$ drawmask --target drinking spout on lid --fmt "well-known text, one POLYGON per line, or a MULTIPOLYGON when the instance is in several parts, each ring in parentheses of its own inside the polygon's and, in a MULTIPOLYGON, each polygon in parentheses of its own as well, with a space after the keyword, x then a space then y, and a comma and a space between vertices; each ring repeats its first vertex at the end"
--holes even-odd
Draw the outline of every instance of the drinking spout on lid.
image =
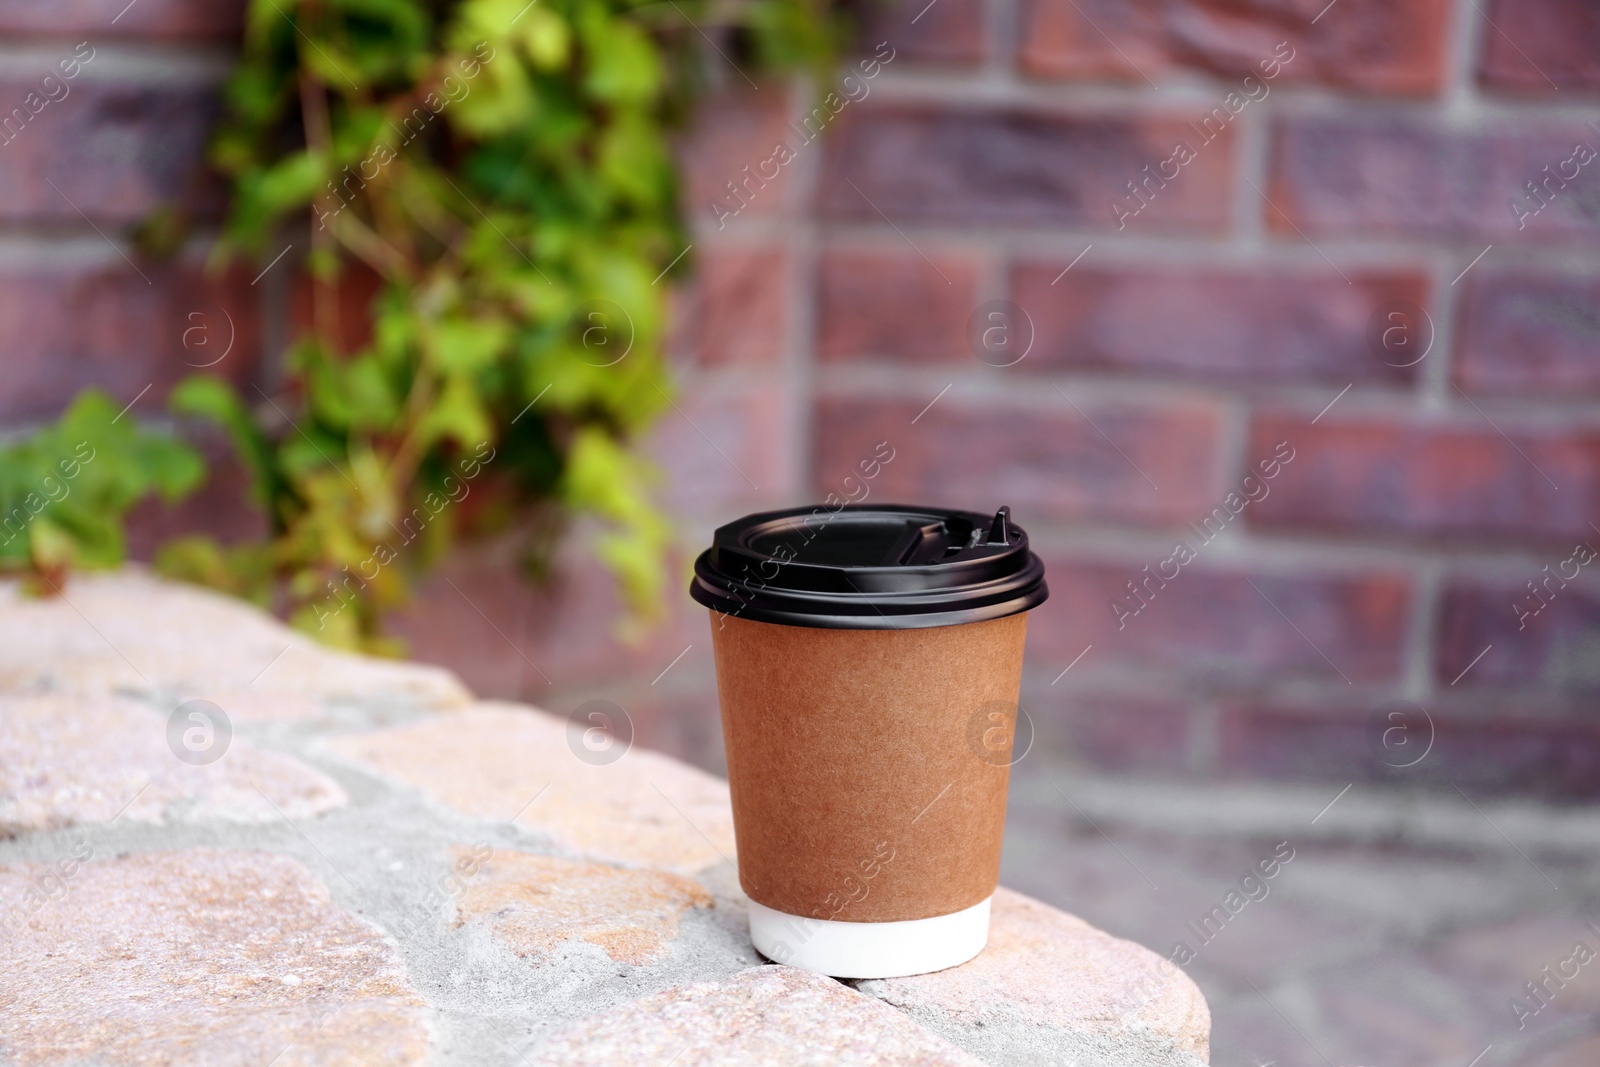
POLYGON ((997 511, 991 525, 986 543, 992 545, 1009 545, 1009 535, 1008 526, 1010 510, 1008 506, 1002 506, 997 511))

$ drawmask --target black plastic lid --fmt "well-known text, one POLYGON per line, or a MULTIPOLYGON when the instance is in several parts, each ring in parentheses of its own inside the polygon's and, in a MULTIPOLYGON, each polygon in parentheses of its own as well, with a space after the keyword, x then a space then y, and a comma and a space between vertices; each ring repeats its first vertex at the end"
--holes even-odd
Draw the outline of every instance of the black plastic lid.
POLYGON ((1047 598, 1042 562, 1029 550, 1026 532, 1011 523, 1007 507, 993 515, 901 505, 846 505, 839 508, 815 507, 753 514, 716 530, 712 546, 697 558, 691 597, 714 611, 756 621, 825 628, 888 629, 936 627, 991 619, 1024 612, 1047 598))

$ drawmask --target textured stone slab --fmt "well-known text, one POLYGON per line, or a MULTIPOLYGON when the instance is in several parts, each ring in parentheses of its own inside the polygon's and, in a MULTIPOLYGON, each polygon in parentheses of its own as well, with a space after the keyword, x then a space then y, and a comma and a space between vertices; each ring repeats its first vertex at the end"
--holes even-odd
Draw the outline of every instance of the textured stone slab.
POLYGON ((569 722, 523 705, 472 702, 447 674, 321 651, 255 608, 135 572, 75 579, 64 599, 28 600, 0 581, 0 854, 28 857, 0 868, 0 1065, 67 1067, 108 1063, 185 1065, 412 1064, 427 1061, 566 1064, 979 1064, 1075 1063, 1081 1067, 1193 1067, 1203 1061, 1210 1022, 1197 990, 1150 953, 1028 899, 1000 892, 990 949, 962 969, 859 987, 779 966, 748 968, 727 783, 654 752, 593 752, 569 722), (355 802, 319 768, 251 745, 241 730, 214 762, 180 743, 190 721, 170 714, 185 699, 213 700, 237 722, 302 720, 293 730, 315 748, 374 775, 355 802), (263 837, 260 822, 311 817, 340 807, 311 845, 350 879, 338 885, 345 911, 299 862, 269 852, 193 849, 115 856, 115 838, 168 849, 196 838, 250 849, 263 837), (467 835, 462 817, 519 826, 542 840, 537 852, 486 843, 454 849, 451 877, 435 880, 441 843, 516 840, 507 826, 467 835), (419 976, 414 989, 397 946, 354 913, 381 915, 419 976), (517 1034, 538 1034, 537 1045, 511 1052, 517 1034), (36 833, 99 824, 100 832, 36 833))
POLYGON ((153 707, 121 697, 93 693, 16 696, 0 693, 0 834, 118 820, 161 823, 218 819, 253 823, 312 816, 346 803, 346 792, 326 774, 291 757, 257 749, 241 738, 210 735, 222 755, 203 766, 182 762, 169 746, 167 717, 153 707))
POLYGON ((16 581, 0 582, 0 690, 51 690, 76 692, 131 691, 215 702, 237 721, 296 719, 315 714, 329 702, 430 707, 463 705, 471 694, 445 669, 342 653, 324 648, 252 605, 193 586, 162 580, 133 568, 109 574, 74 575, 60 596, 36 597, 23 595, 16 581))
POLYGON ((1201 992, 1187 975, 1158 955, 1134 943, 1114 938, 1076 917, 1002 887, 994 898, 988 947, 972 962, 934 974, 858 982, 858 988, 901 1009, 931 1028, 997 1062, 1069 1062, 1072 1055, 1098 1067, 1189 1067, 1207 1062, 1211 1016, 1201 992))
POLYGON ((981 1061, 922 1028, 902 1014, 831 979, 805 971, 773 965, 747 969, 721 981, 684 986, 641 999, 618 1010, 580 1020, 539 1047, 528 1060, 539 1067, 629 1064, 669 1064, 673 1067, 746 1067, 750 1064, 829 1067, 845 1064, 870 1064, 879 1067, 980 1067, 981 1061))
POLYGON ((480 703, 466 710, 384 730, 340 737, 330 743, 335 751, 397 780, 420 788, 436 799, 474 816, 517 823, 542 832, 558 844, 591 857, 689 874, 734 856, 734 837, 727 783, 665 756, 635 749, 609 765, 592 765, 578 758, 569 744, 567 723, 528 706, 503 703, 480 703))
MULTIPOLYGON (((640 965, 662 958, 677 935, 681 914, 692 908, 711 908, 712 896, 692 879, 667 872, 625 869, 510 850, 499 850, 479 868, 455 903, 457 927, 468 922, 483 924, 521 956, 543 957, 564 942, 577 940, 596 945, 617 961, 640 965)), ((474 850, 464 847, 454 850, 458 863, 469 858, 474 850)))
MULTIPOLYGON (((260 852, 186 850, 93 860, 76 868, 42 904, 21 918, 13 907, 4 908, 6 965, 0 969, 0 1059, 23 1066, 88 1063, 253 1067, 322 1064, 421 1064, 429 1048, 420 998, 410 984, 397 950, 369 925, 334 906, 325 887, 293 859, 260 852)), ((58 869, 55 864, 31 863, 0 868, 0 901, 16 901, 58 869)))

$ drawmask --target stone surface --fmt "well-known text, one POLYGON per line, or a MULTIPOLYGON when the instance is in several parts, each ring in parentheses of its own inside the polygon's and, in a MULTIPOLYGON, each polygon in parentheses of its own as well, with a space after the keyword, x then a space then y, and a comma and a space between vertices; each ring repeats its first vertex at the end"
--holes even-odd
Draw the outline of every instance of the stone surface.
POLYGON ((950 1036, 962 1035, 976 1051, 1012 1056, 1031 1048, 1041 1057, 1077 1057, 1092 1064, 1207 1063, 1211 1015, 1199 990, 1183 971, 1149 950, 1120 941, 1080 920, 1013 891, 1000 889, 994 899, 988 948, 970 963, 933 974, 859 982, 860 989, 906 1011, 931 1028, 950 1036))
MULTIPOLYGON (((107 1062, 143 1064, 540 1063, 1030 1064, 1090 1050, 1102 1066, 1191 1067, 1191 1052, 1151 1036, 1148 1013, 1190 1010, 1147 979, 1126 992, 1142 1005, 1109 1044, 1064 1016, 1082 999, 1076 985, 1114 983, 1143 967, 1143 949, 1106 938, 1089 972, 1026 977, 1029 995, 974 1019, 950 1005, 937 1020, 821 976, 752 963, 726 783, 656 753, 586 744, 582 728, 520 704, 450 704, 461 691, 446 675, 329 654, 303 644, 256 609, 136 572, 77 580, 64 599, 28 600, 6 587, 0 607, 0 917, 0 1062, 25 1067, 107 1062), (216 761, 197 767, 178 758, 194 720, 170 717, 185 686, 218 690, 249 662, 258 684, 305 699, 293 715, 250 714, 216 761), (278 643, 279 658, 257 667, 249 661, 278 643)), ((1079 948, 1090 928, 1042 906, 1002 893, 994 946, 1000 956, 966 965, 974 977, 1067 931, 1079 948)), ((1192 1023, 1175 1016, 1161 1033, 1185 1031, 1192 1023)))
POLYGON ((903 1015, 830 979, 801 970, 773 965, 748 969, 720 982, 698 983, 645 998, 622 1009, 578 1022, 540 1047, 528 1061, 538 1067, 574 1067, 628 1063, 670 1064, 674 1067, 741 1067, 752 1063, 833 1067, 838 1064, 923 1065, 930 1067, 977 1067, 982 1061, 923 1029, 903 1015))
MULTIPOLYGON (((0 989, 0 1052, 19 1067, 87 1062, 184 1065, 422 1064, 429 1044, 421 999, 410 985, 396 948, 369 925, 332 905, 327 890, 296 861, 267 853, 196 849, 93 859, 78 866, 57 894, 8 929, 0 989)), ((57 869, 55 864, 17 864, 0 869, 0 900, 15 900, 57 869)))
POLYGON ((313 816, 343 804, 347 798, 343 789, 326 775, 289 756, 256 748, 244 739, 218 732, 217 724, 183 718, 177 740, 181 750, 203 760, 220 751, 214 761, 199 766, 180 760, 169 746, 168 716, 157 708, 114 696, 65 695, 19 696, 0 694, 0 834, 124 820, 135 822, 198 822, 218 819, 247 822, 264 822, 313 816), (183 750, 183 731, 194 730, 192 747, 183 750))
POLYGON ((1541 1015, 1600 1015, 1600 929, 1576 915, 1529 915, 1456 933, 1442 940, 1429 954, 1431 960, 1448 973, 1469 973, 1485 978, 1541 1015), (1529 996, 1525 982, 1543 983, 1541 996, 1548 1003, 1544 1009, 1529 996))
POLYGON ((59 596, 25 596, 16 581, 0 582, 0 688, 90 692, 128 690, 172 700, 205 699, 217 704, 235 721, 272 721, 311 717, 337 704, 436 707, 465 703, 470 695, 446 669, 342 653, 324 647, 246 603, 197 587, 165 582, 133 567, 115 573, 73 575, 59 596))
POLYGON ((1198 952, 1185 969, 1205 993, 1213 1017, 1212 1063, 1220 1067, 1327 1064, 1396 1067, 1465 1067, 1492 1042, 1495 1048, 1479 1062, 1524 1066, 1540 1053, 1593 1032, 1597 1013, 1545 1011, 1520 1032, 1506 1002, 1533 974, 1510 977, 1524 960, 1553 964, 1572 951, 1568 944, 1552 959, 1539 959, 1569 937, 1581 938, 1600 879, 1593 840, 1600 831, 1600 810, 1592 806, 1555 808, 1473 794, 1478 810, 1455 794, 1459 817, 1446 816, 1446 801, 1421 791, 1357 783, 1318 819, 1347 783, 1268 788, 1258 783, 1198 788, 1176 776, 1129 779, 1069 774, 1030 757, 1014 768, 1003 882, 1079 913, 1100 928, 1162 950, 1181 937, 1198 952), (1283 840, 1297 853, 1240 913, 1203 947, 1186 931, 1283 840), (1458 942, 1474 942, 1472 960, 1501 959, 1492 969, 1470 966, 1466 954, 1438 955, 1458 942), (1155 813, 1141 807, 1170 788, 1172 801, 1155 813), (1583 822, 1580 834, 1564 834, 1564 811, 1583 822), (1059 786, 1094 822, 1065 809, 1059 786))
POLYGON ((1589 1036, 1562 1043, 1557 1047, 1547 1049, 1518 1063, 1518 1067, 1589 1067, 1600 1060, 1600 1036, 1589 1036))
MULTIPOLYGON (((638 965, 651 963, 663 956, 678 933, 680 917, 686 909, 712 907, 712 897, 699 884, 683 876, 658 871, 632 870, 501 849, 482 865, 455 902, 455 924, 480 923, 521 956, 543 957, 563 942, 579 940, 601 947, 613 960, 638 965)), ((459 862, 470 850, 459 848, 455 851, 459 862)))
POLYGON ((632 750, 610 765, 593 765, 580 759, 568 742, 583 752, 582 730, 530 707, 486 702, 463 711, 381 731, 343 736, 330 742, 333 750, 397 781, 420 788, 434 799, 477 817, 520 824, 546 834, 557 845, 594 858, 691 873, 733 858, 735 850, 727 783, 671 759, 646 751, 632 750))

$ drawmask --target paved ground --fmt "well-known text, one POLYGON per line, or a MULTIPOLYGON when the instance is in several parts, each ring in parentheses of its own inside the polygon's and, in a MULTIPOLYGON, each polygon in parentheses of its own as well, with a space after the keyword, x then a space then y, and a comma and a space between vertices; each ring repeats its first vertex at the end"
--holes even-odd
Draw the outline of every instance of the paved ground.
POLYGON ((1597 1067, 1600 1063, 1600 812, 1422 794, 1398 794, 1359 784, 1327 809, 1339 786, 1221 788, 1094 778, 1024 761, 1015 771, 1003 875, 1005 883, 1169 955, 1180 941, 1193 953, 1185 968, 1205 991, 1213 1011, 1213 1067, 1470 1067, 1597 1067), (1540 999, 1531 999, 1528 982, 1543 983, 1540 999))

